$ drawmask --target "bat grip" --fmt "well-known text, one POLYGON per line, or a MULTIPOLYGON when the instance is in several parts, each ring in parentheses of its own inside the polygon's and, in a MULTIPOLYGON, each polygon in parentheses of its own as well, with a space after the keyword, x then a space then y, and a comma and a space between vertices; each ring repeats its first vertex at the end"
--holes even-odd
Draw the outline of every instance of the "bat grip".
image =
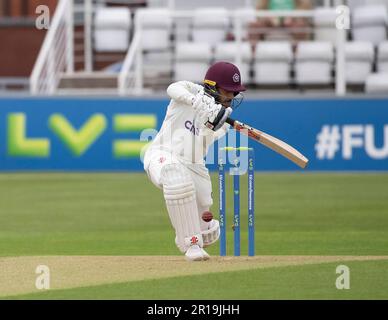
POLYGON ((230 118, 227 118, 226 121, 226 123, 230 124, 233 128, 234 126, 235 120, 230 118))

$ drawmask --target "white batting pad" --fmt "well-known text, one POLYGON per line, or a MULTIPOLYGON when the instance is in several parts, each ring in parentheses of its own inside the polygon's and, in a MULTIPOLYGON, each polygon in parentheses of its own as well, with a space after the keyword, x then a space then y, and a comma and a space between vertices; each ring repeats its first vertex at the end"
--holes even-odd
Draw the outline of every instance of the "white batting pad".
POLYGON ((202 238, 194 185, 190 174, 186 168, 179 164, 168 164, 163 167, 161 176, 162 186, 167 208, 171 222, 176 232, 178 249, 185 251, 189 248, 191 244, 196 244, 202 247, 203 243, 202 238))

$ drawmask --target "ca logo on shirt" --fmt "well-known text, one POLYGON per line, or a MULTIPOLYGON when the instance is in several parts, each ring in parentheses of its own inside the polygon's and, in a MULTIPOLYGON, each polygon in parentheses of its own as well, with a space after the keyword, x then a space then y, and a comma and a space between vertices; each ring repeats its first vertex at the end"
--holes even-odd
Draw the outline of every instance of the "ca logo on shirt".
POLYGON ((195 135, 199 136, 199 129, 195 127, 194 123, 192 121, 188 120, 185 123, 185 128, 191 132, 195 135))

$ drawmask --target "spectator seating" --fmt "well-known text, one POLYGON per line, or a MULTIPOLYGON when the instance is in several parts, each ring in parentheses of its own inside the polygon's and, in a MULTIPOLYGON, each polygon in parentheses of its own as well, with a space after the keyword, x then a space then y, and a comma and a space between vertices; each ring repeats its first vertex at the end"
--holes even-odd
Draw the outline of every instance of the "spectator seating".
POLYGON ((314 24, 314 39, 317 41, 328 41, 335 45, 337 40, 337 34, 338 32, 336 26, 337 13, 335 8, 323 7, 319 7, 314 10, 313 26, 314 24))
MULTIPOLYGON (((145 52, 143 57, 145 74, 149 74, 156 78, 161 71, 169 76, 173 70, 174 80, 189 80, 200 83, 208 67, 212 62, 222 60, 236 63, 236 54, 241 53, 241 62, 239 66, 244 83, 262 85, 286 85, 294 83, 301 85, 327 85, 333 83, 333 66, 337 36, 336 22, 337 14, 335 8, 317 7, 314 12, 314 41, 301 41, 297 43, 294 57, 293 48, 290 41, 259 41, 253 50, 247 40, 249 23, 256 20, 254 9, 248 7, 237 9, 231 12, 222 7, 206 7, 194 9, 192 19, 183 19, 190 27, 190 35, 188 39, 173 38, 173 23, 177 23, 167 8, 137 9, 135 25, 142 25, 142 47, 145 52), (242 39, 241 48, 235 41, 227 41, 231 24, 236 22, 232 18, 231 14, 242 17, 242 39)), ((352 7, 352 34, 353 40, 345 44, 346 72, 346 84, 357 85, 364 84, 367 90, 380 90, 386 80, 382 73, 388 73, 388 44, 386 31, 388 18, 387 7, 377 1, 373 4, 360 2, 352 7), (379 74, 372 74, 375 61, 379 74), (376 58, 374 45, 377 49, 376 58)), ((124 52, 128 50, 131 31, 131 14, 127 7, 98 7, 94 20, 95 31, 94 38, 96 51, 105 52, 114 51, 124 52)))
POLYGON ((382 5, 380 4, 388 5, 388 0, 347 0, 347 1, 346 5, 350 7, 351 10, 354 10, 356 7, 368 5, 382 5))
POLYGON ((95 30, 94 37, 94 47, 97 52, 124 52, 128 50, 130 37, 131 17, 130 10, 125 7, 101 7, 97 9, 94 21, 95 30))
POLYGON ((387 41, 380 43, 380 44, 378 48, 377 61, 377 68, 378 72, 381 72, 388 73, 388 41, 387 41))
POLYGON ((137 18, 142 27, 142 44, 143 50, 164 50, 170 48, 170 37, 172 25, 172 18, 168 9, 160 8, 162 9, 156 8, 158 9, 139 9, 137 14, 137 18))
MULTIPOLYGON (((178 10, 193 10, 197 8, 208 6, 211 1, 212 5, 217 7, 220 6, 227 8, 228 10, 232 10, 237 9, 243 7, 247 5, 247 0, 205 0, 188 1, 186 0, 174 0, 174 7, 178 10)), ((147 0, 149 6, 159 6, 163 3, 167 3, 169 1, 153 0, 147 0)), ((250 3, 253 4, 253 1, 250 3)))
POLYGON ((286 84, 290 83, 290 79, 291 63, 293 58, 292 48, 290 42, 261 42, 256 45, 255 53, 254 72, 254 82, 257 84, 286 84))
POLYGON ((334 52, 333 45, 329 42, 317 42, 303 41, 305 42, 300 42, 297 48, 296 55, 295 69, 296 83, 300 85, 311 85, 321 84, 319 85, 330 84, 332 81, 332 76, 331 74, 334 57, 334 52))
POLYGON ((255 21, 256 20, 255 11, 253 8, 243 8, 235 11, 235 14, 241 22, 242 32, 242 38, 246 40, 248 39, 249 29, 249 24, 255 21))
POLYGON ((242 53, 241 54, 241 65, 239 65, 241 74, 242 81, 247 82, 251 82, 250 77, 250 72, 252 57, 252 53, 251 48, 249 43, 245 42, 241 43, 241 49, 236 42, 223 42, 215 45, 215 50, 214 57, 216 61, 228 61, 234 63, 238 52, 242 53))
POLYGON ((366 81, 365 88, 366 93, 383 94, 387 94, 388 92, 388 73, 375 73, 369 75, 366 81))
POLYGON ((372 43, 368 42, 348 42, 345 46, 346 72, 346 82, 349 84, 364 84, 367 77, 372 71, 374 59, 374 48, 372 43))
POLYGON ((376 45, 385 40, 387 36, 386 34, 387 22, 388 18, 387 15, 387 6, 382 4, 380 5, 371 5, 359 6, 354 9, 352 16, 352 30, 353 40, 358 41, 371 41, 375 45, 376 45))
POLYGON ((175 81, 184 80, 189 80, 195 82, 202 82, 204 76, 209 66, 212 59, 212 54, 211 45, 207 43, 186 42, 177 43, 176 49, 175 64, 175 73, 174 77, 175 81))
POLYGON ((212 44, 224 41, 228 32, 229 25, 230 23, 228 15, 228 11, 224 8, 220 7, 221 8, 202 8, 196 9, 194 13, 192 33, 192 38, 194 42, 204 43, 205 42, 212 44))
POLYGON ((347 0, 347 3, 346 4, 350 9, 352 12, 356 7, 360 6, 363 6, 365 4, 365 0, 347 0))

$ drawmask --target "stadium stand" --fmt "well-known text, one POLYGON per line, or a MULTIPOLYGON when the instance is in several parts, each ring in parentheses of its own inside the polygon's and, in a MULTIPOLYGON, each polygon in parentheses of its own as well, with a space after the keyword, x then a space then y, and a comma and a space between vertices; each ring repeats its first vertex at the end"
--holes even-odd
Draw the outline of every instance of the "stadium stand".
POLYGON ((171 75, 173 68, 173 55, 171 39, 173 30, 173 21, 170 12, 167 8, 149 8, 145 9, 139 9, 136 13, 135 28, 140 29, 142 34, 141 39, 141 46, 143 53, 143 70, 144 78, 153 88, 164 87, 167 83, 171 81, 171 75))
POLYGON ((217 8, 199 8, 194 11, 193 23, 192 28, 192 40, 195 42, 206 42, 212 44, 218 43, 226 40, 226 37, 229 30, 230 24, 228 11, 222 7, 217 8))
POLYGON ((296 55, 295 69, 296 79, 296 83, 300 85, 328 85, 332 83, 332 68, 334 60, 334 50, 333 45, 329 42, 307 41, 305 42, 300 42, 297 48, 296 55))
POLYGON ((201 82, 205 73, 209 66, 212 60, 212 48, 210 44, 206 43, 182 42, 177 44, 176 49, 175 77, 175 81, 183 80, 187 80, 197 82, 201 82))
POLYGON ((359 6, 354 9, 352 17, 353 17, 352 22, 352 33, 354 41, 369 41, 376 45, 385 40, 387 36, 386 30, 387 26, 387 9, 386 5, 382 4, 378 5, 372 5, 368 4, 368 5, 359 6))
POLYGON ((231 41, 227 42, 221 42, 216 44, 214 48, 214 59, 217 61, 234 61, 236 58, 238 50, 241 52, 241 61, 240 65, 241 79, 246 82, 251 83, 251 75, 250 75, 252 59, 252 52, 250 44, 247 42, 243 42, 240 47, 236 42, 231 41))
POLYGON ((337 30, 335 24, 337 17, 336 9, 328 7, 317 7, 314 11, 313 26, 314 24, 314 39, 317 41, 328 41, 335 45, 337 41, 337 30))
POLYGON ((126 52, 129 46, 129 37, 131 30, 131 18, 130 9, 123 7, 102 7, 97 9, 94 21, 94 27, 95 33, 94 37, 95 41, 95 50, 99 52, 121 51, 126 52))
POLYGON ((386 73, 375 73, 369 75, 366 81, 365 88, 366 93, 373 94, 387 94, 388 90, 388 74, 386 73))
POLYGON ((383 72, 388 73, 388 41, 387 41, 379 43, 378 52, 377 69, 379 72, 383 72))
POLYGON ((291 82, 291 64, 293 60, 293 54, 290 42, 260 42, 256 45, 255 54, 254 72, 255 76, 254 80, 256 84, 263 85, 268 85, 279 84, 286 85, 291 82))
MULTIPOLYGON (((341 78, 349 86, 356 86, 354 90, 366 90, 366 78, 375 71, 387 72, 388 59, 387 38, 388 0, 346 0, 342 2, 350 7, 351 30, 339 31, 336 26, 337 13, 332 0, 312 1, 315 7, 311 10, 280 12, 265 10, 255 11, 256 1, 243 0, 233 1, 213 1, 210 8, 208 1, 189 2, 181 0, 151 0, 147 1, 133 0, 73 0, 66 3, 73 3, 72 15, 64 9, 63 0, 58 0, 58 5, 52 20, 58 20, 57 28, 51 28, 46 37, 47 46, 43 44, 30 79, 31 93, 36 94, 76 94, 82 91, 101 94, 138 93, 145 89, 153 91, 164 90, 165 86, 172 81, 182 79, 200 81, 199 73, 215 60, 229 60, 239 64, 249 89, 263 91, 269 86, 292 92, 306 92, 306 88, 311 85, 324 90, 336 88, 339 95, 341 78), (259 17, 279 17, 308 18, 312 26, 302 30, 310 33, 311 41, 302 41, 295 39, 281 43, 277 41, 252 41, 248 36, 252 29, 251 23, 259 17), (344 38, 343 42, 338 42, 340 32, 344 38), (52 53, 64 50, 62 56, 52 53), (46 76, 50 67, 50 77, 46 76), (60 25, 67 26, 64 30, 60 25)), ((265 34, 273 32, 267 28, 260 28, 254 32, 265 34)), ((285 33, 296 33, 289 30, 285 28, 285 33)))
POLYGON ((157 9, 151 8, 147 9, 142 9, 137 12, 137 16, 139 24, 138 26, 142 28, 142 46, 143 50, 165 50, 170 49, 170 37, 172 30, 172 19, 168 9, 162 8, 163 9, 155 8, 157 9))
POLYGON ((0 93, 22 93, 27 94, 29 90, 29 76, 37 56, 40 47, 46 32, 45 30, 38 30, 35 25, 35 20, 36 14, 35 12, 37 3, 47 6, 51 12, 54 12, 57 0, 40 0, 39 2, 30 0, 19 1, 9 0, 0 0, 0 93))
POLYGON ((250 26, 256 19, 255 15, 255 11, 253 8, 249 7, 243 7, 245 8, 240 8, 236 10, 235 9, 236 21, 232 21, 233 24, 237 24, 239 21, 241 24, 241 36, 243 40, 248 40, 250 31, 249 30, 250 26))
POLYGON ((363 42, 355 41, 353 42, 348 42, 345 47, 346 69, 346 80, 348 84, 360 84, 364 85, 365 81, 369 74, 373 71, 374 53, 374 48, 372 42, 363 42))

